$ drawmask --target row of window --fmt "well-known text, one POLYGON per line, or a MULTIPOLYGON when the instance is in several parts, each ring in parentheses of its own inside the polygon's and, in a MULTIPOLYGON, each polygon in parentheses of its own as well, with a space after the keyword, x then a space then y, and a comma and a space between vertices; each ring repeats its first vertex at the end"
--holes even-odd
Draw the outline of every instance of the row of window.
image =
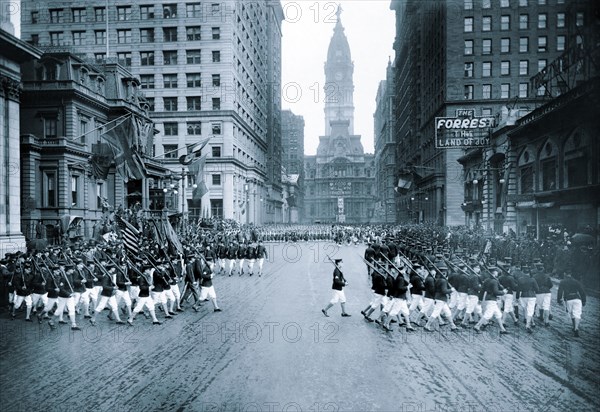
MULTIPOLYGON (((187 111, 197 111, 202 110, 202 96, 194 96, 192 97, 186 97, 187 111)), ((163 97, 163 103, 164 111, 168 112, 179 111, 178 98, 176 97, 163 97)), ((221 98, 211 98, 211 110, 221 110, 221 98)), ((152 99, 152 103, 154 103, 154 99, 152 99)))
MULTIPOLYGON (((163 154, 165 159, 175 159, 179 158, 178 153, 179 149, 178 145, 174 144, 163 144, 163 154)), ((213 158, 221 158, 221 147, 219 146, 211 146, 211 154, 213 158)), ((187 185, 192 185, 189 181, 187 185)))
MULTIPOLYGON (((177 51, 163 51, 163 60, 162 65, 175 65, 180 64, 177 51)), ((186 64, 200 64, 201 60, 201 50, 186 50, 186 64)), ((155 65, 154 52, 140 52, 141 66, 150 66, 155 65)), ((120 64, 127 67, 131 66, 132 62, 132 52, 117 52, 117 57, 120 64)), ((95 53, 94 57, 97 62, 101 63, 105 61, 106 57, 106 53, 95 53)), ((216 63, 220 62, 221 56, 219 51, 212 51, 212 62, 216 63)))
MULTIPOLYGON (((82 23, 88 21, 86 8, 73 8, 65 10, 61 8, 59 9, 48 9, 48 15, 50 23, 68 23, 65 17, 70 14, 71 22, 82 23)), ((177 4, 162 4, 162 13, 156 14, 154 5, 139 5, 139 19, 144 20, 151 20, 161 16, 166 19, 177 18, 177 4)), ((133 10, 133 6, 116 6, 116 19, 119 21, 129 21, 134 19, 133 10)), ((196 3, 187 3, 185 17, 190 18, 198 18, 203 16, 202 4, 198 2, 196 3)), ((102 22, 106 21, 106 17, 107 7, 94 7, 94 12, 92 21, 98 22, 102 22)), ((221 12, 221 3, 211 3, 206 5, 208 13, 213 16, 218 16, 221 12)), ((41 11, 36 10, 31 12, 31 23, 36 24, 41 21, 41 11)))
MULTIPOLYGON (((488 32, 494 30, 493 20, 492 16, 482 16, 481 25, 481 32, 488 32)), ((537 16, 537 29, 548 29, 549 27, 548 13, 539 13, 537 16)), ((466 33, 470 33, 475 31, 475 22, 473 16, 464 17, 463 31, 466 33)), ((511 30, 511 15, 500 15, 500 25, 499 29, 502 31, 507 31, 511 30)), ((522 30, 526 30, 530 29, 529 14, 519 14, 518 29, 522 30)), ((556 19, 555 28, 564 28, 566 25, 566 13, 560 12, 556 14, 556 19)), ((584 12, 577 12, 575 23, 578 27, 583 26, 584 22, 584 12)))
MULTIPOLYGON (((507 99, 511 98, 511 85, 508 83, 500 84, 499 97, 494 93, 492 84, 485 84, 481 85, 481 96, 475 97, 474 93, 475 87, 474 85, 464 85, 464 100, 471 100, 476 98, 487 99, 499 98, 502 99, 507 99)), ((518 88, 518 98, 525 98, 529 97, 529 83, 519 83, 518 88)), ((544 96, 546 92, 546 88, 542 87, 537 92, 539 96, 544 96)))
MULTIPOLYGON (((179 133, 179 123, 175 122, 163 122, 164 132, 164 136, 177 136, 179 133)), ((202 122, 196 121, 188 122, 186 124, 187 135, 202 135, 202 122)), ((211 122, 211 131, 213 135, 221 135, 222 126, 221 122, 211 122)))
MULTIPOLYGON (((537 39, 537 52, 546 52, 550 50, 547 36, 539 36, 537 39)), ((482 39, 481 48, 481 55, 488 55, 492 54, 492 39, 482 39)), ((566 36, 562 35, 556 35, 555 50, 560 52, 566 50, 566 36)), ((500 38, 500 53, 510 53, 511 49, 511 38, 500 38)), ((464 41, 464 55, 474 55, 475 44, 473 39, 468 39, 464 41)), ((519 53, 529 53, 529 37, 519 37, 519 53)), ((581 37, 577 36, 577 43, 581 44, 581 37)))
MULTIPOLYGON (((493 71, 493 63, 489 61, 481 62, 481 77, 491 77, 496 74, 493 71)), ((464 77, 469 78, 474 77, 475 71, 475 62, 464 62, 464 77)), ((500 76, 506 76, 511 75, 511 61, 500 61, 500 76)), ((529 60, 519 60, 519 68, 518 75, 525 76, 529 75, 529 60)), ((539 59, 538 62, 537 72, 539 72, 545 68, 547 64, 547 59, 539 59)))
MULTIPOLYGON (((474 6, 474 0, 464 0, 464 10, 472 10, 474 6)), ((481 5, 482 9, 488 9, 492 8, 492 0, 481 0, 481 5)), ((511 7, 511 0, 498 0, 501 8, 507 8, 511 7)), ((518 6, 521 7, 525 7, 529 6, 529 0, 518 0, 518 6)), ((547 5, 547 0, 532 0, 531 4, 532 3, 536 3, 539 5, 547 5)), ((556 0, 555 4, 564 4, 566 0, 556 0)), ((517 0, 513 0, 513 4, 517 2, 517 0)))
MULTIPOLYGON (((188 88, 197 88, 202 87, 201 73, 186 73, 186 83, 188 88)), ((140 74, 141 89, 155 89, 155 74, 140 74)), ((178 74, 163 74, 163 88, 178 88, 178 74)), ((220 74, 211 74, 212 83, 212 87, 221 87, 221 78, 220 74)))

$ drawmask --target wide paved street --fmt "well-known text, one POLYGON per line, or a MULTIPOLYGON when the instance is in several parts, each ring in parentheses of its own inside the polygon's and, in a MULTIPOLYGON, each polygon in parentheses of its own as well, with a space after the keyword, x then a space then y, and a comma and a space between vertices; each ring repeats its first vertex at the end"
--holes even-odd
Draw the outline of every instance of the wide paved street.
POLYGON ((440 332, 429 334, 420 329, 416 333, 386 332, 359 315, 371 297, 363 261, 364 246, 338 246, 328 243, 268 244, 271 262, 266 263, 263 277, 216 276, 214 283, 223 312, 215 314, 207 301, 198 313, 189 310, 157 327, 139 315, 135 327, 117 326, 101 315, 97 328, 80 321, 83 331, 72 333, 67 324, 52 332, 47 324, 24 323, 22 312, 17 320, 11 322, 5 310, 0 314, 0 411, 320 411, 595 411, 600 409, 600 333, 598 300, 591 297, 585 307, 580 339, 572 338, 564 309, 556 305, 553 297, 554 318, 549 328, 537 327, 533 335, 524 334, 524 328, 508 327, 512 334, 500 337, 496 326, 479 335, 468 329, 453 335, 445 325, 440 332), (332 264, 326 262, 326 254, 344 259, 350 318, 341 318, 339 305, 331 309, 328 319, 320 311, 330 299, 332 264))

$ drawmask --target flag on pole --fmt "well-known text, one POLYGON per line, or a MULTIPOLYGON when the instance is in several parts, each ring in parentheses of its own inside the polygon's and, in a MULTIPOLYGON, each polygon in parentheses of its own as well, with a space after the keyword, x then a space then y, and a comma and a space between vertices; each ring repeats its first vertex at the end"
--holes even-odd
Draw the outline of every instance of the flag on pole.
POLYGON ((127 252, 135 256, 139 255, 140 231, 134 226, 119 216, 115 214, 115 220, 118 227, 122 235, 123 239, 123 243, 127 252))
POLYGON ((132 114, 122 120, 117 124, 109 128, 102 134, 102 138, 109 144, 112 149, 117 172, 126 183, 130 179, 139 180, 146 176, 147 172, 143 160, 140 155, 138 142, 139 140, 139 128, 132 114))
POLYGON ((187 155, 183 155, 179 157, 179 162, 184 165, 189 165, 201 156, 202 150, 207 144, 211 137, 209 137, 195 143, 191 145, 187 145, 187 155))

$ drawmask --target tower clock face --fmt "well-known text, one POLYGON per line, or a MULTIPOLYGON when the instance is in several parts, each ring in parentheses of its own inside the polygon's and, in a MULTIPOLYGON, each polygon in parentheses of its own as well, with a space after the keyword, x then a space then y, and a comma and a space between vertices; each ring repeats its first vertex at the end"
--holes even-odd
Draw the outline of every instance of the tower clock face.
POLYGON ((340 81, 343 79, 343 73, 341 72, 336 72, 335 75, 335 80, 340 81))

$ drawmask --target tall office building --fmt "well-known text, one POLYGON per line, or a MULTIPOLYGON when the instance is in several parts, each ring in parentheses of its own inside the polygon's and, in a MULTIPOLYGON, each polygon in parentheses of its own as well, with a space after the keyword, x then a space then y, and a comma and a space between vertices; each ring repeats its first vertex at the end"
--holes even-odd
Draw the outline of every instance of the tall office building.
POLYGON ((305 124, 304 119, 301 115, 296 115, 290 110, 283 110, 281 115, 282 127, 282 160, 286 174, 290 180, 295 181, 294 194, 290 193, 287 201, 289 208, 297 208, 297 221, 303 220, 304 212, 303 208, 304 198, 304 130, 305 124))
POLYGON ((375 193, 374 180, 375 161, 372 154, 365 154, 361 141, 361 135, 354 135, 353 76, 353 63, 351 59, 350 48, 340 19, 341 9, 338 9, 336 26, 329 45, 325 67, 325 83, 324 87, 325 99, 325 135, 320 137, 316 156, 305 156, 304 164, 305 168, 305 222, 367 223, 373 218, 374 205, 373 198, 375 193))
MULTIPOLYGON (((397 30, 395 42, 395 101, 394 116, 396 120, 395 139, 397 144, 399 179, 411 175, 411 187, 397 198, 398 221, 428 221, 449 225, 465 224, 464 194, 473 183, 464 176, 462 167, 457 161, 469 147, 486 142, 494 123, 504 120, 504 113, 511 113, 518 119, 551 99, 544 87, 534 89, 529 79, 566 50, 569 37, 566 15, 585 1, 545 0, 451 0, 437 1, 393 0, 390 7, 396 12, 397 30), (462 130, 453 126, 477 118, 486 119, 475 127, 462 130), (437 123, 435 118, 445 118, 453 123, 437 123), (470 135, 473 139, 465 142, 470 135)), ((481 169, 488 167, 483 163, 481 169)))
POLYGON ((155 141, 155 156, 171 170, 185 201, 179 207, 180 212, 193 217, 204 215, 236 219, 243 223, 277 221, 281 216, 280 129, 281 25, 283 12, 279 1, 268 0, 245 2, 231 0, 218 2, 198 1, 179 2, 161 1, 132 2, 123 0, 97 1, 44 1, 22 0, 22 38, 46 50, 67 50, 98 63, 118 61, 140 79, 141 85, 151 104, 151 117, 159 131, 155 141), (189 146, 209 139, 201 154, 207 156, 203 177, 208 190, 199 201, 192 198, 196 178, 178 159, 188 154, 189 146))
POLYGON ((393 67, 389 61, 386 71, 386 79, 380 82, 376 97, 376 109, 374 115, 374 124, 376 180, 377 193, 375 218, 381 222, 392 223, 396 222, 396 191, 394 190, 396 185, 396 145, 394 141, 394 127, 395 123, 392 110, 393 108, 394 91, 393 82, 393 67))

